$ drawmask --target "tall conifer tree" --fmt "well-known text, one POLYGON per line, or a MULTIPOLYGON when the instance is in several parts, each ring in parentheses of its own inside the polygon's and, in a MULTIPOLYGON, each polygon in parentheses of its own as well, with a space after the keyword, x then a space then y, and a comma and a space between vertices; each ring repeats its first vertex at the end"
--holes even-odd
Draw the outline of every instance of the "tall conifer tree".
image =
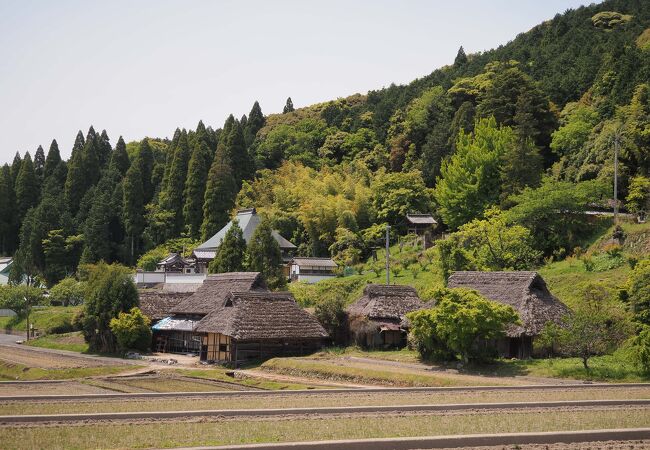
POLYGON ((139 248, 139 241, 145 226, 144 212, 144 196, 143 179, 138 156, 126 173, 123 184, 123 214, 125 230, 127 234, 128 240, 130 259, 131 264, 134 264, 136 253, 139 248))
POLYGON ((247 147, 250 147, 252 144, 258 131, 263 127, 265 123, 265 119, 258 101, 255 102, 248 116, 248 120, 245 127, 244 131, 244 135, 247 147))
POLYGON ((27 152, 22 162, 16 181, 15 192, 16 192, 17 212, 19 220, 22 220, 25 216, 28 210, 34 207, 38 204, 39 196, 39 192, 38 181, 36 177, 33 163, 29 152, 27 152))
POLYGON ((17 240, 17 232, 15 196, 13 182, 9 165, 5 164, 0 173, 0 251, 2 255, 9 255, 15 248, 15 244, 17 240))
POLYGON ((151 149, 148 138, 145 138, 141 141, 137 160, 140 165, 140 170, 142 175, 143 193, 143 201, 145 205, 152 201, 155 188, 152 181, 154 166, 155 162, 152 150, 151 149))
POLYGON ((209 273, 240 272, 244 270, 244 266, 247 246, 241 229, 237 220, 235 218, 232 225, 225 234, 224 238, 219 247, 215 259, 209 264, 209 273))
POLYGON ((268 284, 271 289, 280 289, 286 285, 286 280, 282 268, 282 260, 281 249, 272 234, 272 229, 267 219, 263 220, 253 234, 248 245, 248 270, 262 273, 268 284))
POLYGON ((44 177, 45 157, 43 148, 39 145, 35 154, 34 161, 34 171, 40 187, 42 185, 44 177))
POLYGON ((201 234, 201 227, 203 220, 203 206, 208 173, 211 161, 211 153, 206 142, 197 141, 189 163, 188 172, 185 188, 185 192, 184 219, 190 236, 195 239, 199 238, 201 234))
POLYGON ((207 239, 211 237, 229 221, 229 214, 234 205, 235 198, 237 194, 237 185, 233 176, 229 161, 226 155, 218 149, 208 175, 208 179, 207 183, 203 208, 203 222, 201 228, 201 234, 203 239, 207 239))
POLYGON ((288 97, 285 105, 283 109, 283 114, 286 114, 294 111, 294 106, 291 97, 288 97))
POLYGON ((126 150, 126 145, 121 135, 116 144, 115 150, 112 153, 110 161, 110 167, 116 170, 123 176, 125 175, 131 164, 130 163, 128 154, 126 150))
POLYGON ((174 232, 177 236, 182 232, 184 221, 183 215, 185 182, 187 177, 189 158, 190 157, 187 139, 187 132, 183 130, 178 141, 171 166, 169 172, 166 189, 161 192, 160 203, 163 209, 174 213, 174 232))
POLYGON ((85 140, 81 131, 79 131, 76 138, 68 164, 68 169, 64 193, 65 199, 71 214, 75 216, 79 210, 81 202, 86 193, 88 184, 87 174, 85 168, 84 154, 85 140))
POLYGON ((44 171, 44 178, 48 178, 53 173, 55 169, 62 161, 59 150, 57 140, 52 140, 45 162, 44 171))
POLYGON ((243 180, 251 179, 254 174, 254 162, 247 150, 241 125, 238 121, 235 121, 230 132, 225 141, 225 151, 233 171, 233 175, 237 183, 238 188, 240 188, 243 180))
POLYGON ((13 185, 15 189, 15 183, 22 164, 22 159, 19 152, 16 152, 11 167, 12 187, 13 185))

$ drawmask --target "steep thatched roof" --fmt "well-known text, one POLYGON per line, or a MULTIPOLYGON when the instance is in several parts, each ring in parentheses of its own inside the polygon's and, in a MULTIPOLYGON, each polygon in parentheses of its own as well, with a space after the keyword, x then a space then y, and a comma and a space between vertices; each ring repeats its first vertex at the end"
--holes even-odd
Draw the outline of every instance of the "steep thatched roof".
POLYGON ((511 326, 507 331, 508 336, 515 337, 523 335, 534 336, 540 333, 548 321, 559 322, 570 311, 564 304, 551 294, 541 276, 535 272, 454 272, 448 279, 448 288, 467 288, 476 290, 487 299, 512 306, 518 312, 522 326, 511 326))
POLYGON ((416 290, 412 287, 408 286, 386 285, 368 284, 364 290, 362 297, 347 308, 350 316, 362 316, 375 321, 401 321, 407 313, 426 307, 426 304, 419 298, 416 290))
POLYGON ((174 308, 181 302, 190 296, 193 293, 181 292, 166 292, 156 289, 139 290, 140 308, 144 315, 148 317, 153 321, 157 321, 169 316, 174 308))
POLYGON ((316 319, 299 306, 290 293, 252 292, 232 292, 222 302, 220 306, 201 320, 195 331, 200 332, 220 333, 238 340, 276 339, 322 339, 328 337, 327 333, 316 319))
POLYGON ((217 308, 231 292, 256 291, 268 291, 267 286, 260 273, 256 272, 233 272, 212 275, 208 275, 201 286, 197 289, 195 293, 187 298, 172 309, 172 313, 187 314, 208 314, 217 308))

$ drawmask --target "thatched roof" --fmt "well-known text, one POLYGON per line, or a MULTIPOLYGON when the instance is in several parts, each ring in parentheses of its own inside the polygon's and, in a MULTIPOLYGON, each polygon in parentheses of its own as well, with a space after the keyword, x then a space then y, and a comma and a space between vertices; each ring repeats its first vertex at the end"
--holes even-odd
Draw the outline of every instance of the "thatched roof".
POLYGON ((362 316, 375 321, 395 321, 400 322, 407 313, 426 307, 426 303, 422 302, 414 288, 409 286, 386 285, 368 284, 364 290, 362 297, 347 308, 350 316, 362 316))
POLYGON ((170 316, 173 309, 181 302, 189 297, 193 293, 189 292, 165 292, 161 290, 151 289, 139 290, 140 308, 144 315, 148 317, 153 321, 157 321, 170 316))
POLYGON ((259 272, 233 272, 213 275, 208 275, 201 286, 190 296, 185 299, 172 309, 172 313, 187 314, 208 314, 217 308, 231 292, 256 291, 268 291, 267 286, 259 272))
POLYGON ((454 272, 448 279, 448 288, 467 288, 476 290, 487 299, 512 306, 518 312, 522 326, 510 326, 507 331, 508 336, 515 337, 523 335, 534 336, 540 333, 548 321, 559 323, 569 310, 564 304, 551 294, 541 276, 535 272, 454 272))
POLYGON ((316 319, 299 306, 290 293, 253 292, 231 292, 222 302, 220 306, 201 320, 195 331, 200 332, 220 333, 238 340, 279 339, 323 339, 327 337, 327 333, 316 319))

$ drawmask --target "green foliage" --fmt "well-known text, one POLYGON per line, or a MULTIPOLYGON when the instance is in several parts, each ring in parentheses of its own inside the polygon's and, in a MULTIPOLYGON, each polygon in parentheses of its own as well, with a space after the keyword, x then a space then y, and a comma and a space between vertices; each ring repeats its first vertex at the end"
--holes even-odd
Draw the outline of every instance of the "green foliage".
POLYGON ((215 258, 211 262, 209 266, 209 272, 212 273, 238 272, 243 271, 245 262, 247 246, 237 220, 235 218, 232 225, 226 233, 223 240, 219 246, 215 258))
POLYGON ((221 149, 218 149, 208 175, 208 178, 203 206, 203 222, 201 226, 201 235, 204 240, 207 240, 220 230, 229 220, 229 215, 234 205, 235 196, 237 195, 237 185, 232 173, 230 164, 227 156, 221 149))
POLYGON ((146 351, 151 348, 152 332, 150 319, 142 314, 141 310, 137 307, 132 307, 128 313, 124 312, 120 312, 116 318, 111 319, 110 324, 110 329, 115 336, 118 347, 122 352, 130 349, 146 351))
POLYGON ((15 183, 15 190, 17 209, 16 213, 17 213, 20 220, 25 217, 26 214, 29 209, 37 205, 39 197, 39 188, 38 181, 35 174, 34 167, 30 154, 27 152, 21 164, 15 183))
POLYGON ((344 343, 345 332, 345 328, 347 324, 347 317, 345 296, 336 295, 336 291, 319 299, 315 304, 314 315, 335 342, 344 343))
POLYGON ((419 171, 398 173, 378 174, 371 185, 372 195, 372 202, 377 220, 388 223, 394 226, 403 226, 406 214, 414 212, 427 213, 433 209, 431 191, 427 189, 419 171))
POLYGON ((184 129, 179 135, 175 146, 170 150, 165 171, 166 178, 164 179, 160 194, 160 205, 162 209, 173 213, 173 220, 171 225, 175 235, 179 235, 183 228, 183 213, 185 186, 190 156, 190 151, 187 137, 187 133, 184 129))
POLYGON ((622 293, 623 300, 628 304, 633 315, 633 319, 637 324, 650 325, 650 260, 646 259, 638 262, 630 273, 628 277, 626 285, 622 293))
POLYGON ((517 314, 512 307, 487 300, 474 291, 460 288, 439 290, 433 295, 436 303, 434 308, 412 312, 406 315, 411 322, 410 339, 424 358, 441 357, 457 355, 465 362, 486 356, 480 349, 480 341, 488 341, 504 336, 506 325, 520 323, 517 314))
POLYGON ((439 249, 439 263, 446 279, 454 270, 481 270, 485 271, 514 270, 531 270, 541 258, 541 252, 534 248, 534 240, 529 230, 522 226, 509 224, 502 213, 496 209, 491 209, 486 214, 486 219, 482 220, 476 219, 460 227, 458 231, 452 234, 445 240, 436 244, 439 249))
POLYGON ((137 267, 145 271, 155 271, 157 263, 166 257, 171 253, 179 253, 186 257, 190 255, 196 246, 197 246, 202 242, 187 238, 178 238, 169 240, 143 254, 137 261, 137 267))
POLYGON ((650 50, 650 28, 647 28, 640 34, 636 40, 636 44, 641 50, 646 51, 650 50))
POLYGON ((131 262, 133 262, 140 246, 140 238, 145 226, 145 220, 143 176, 140 163, 137 159, 127 171, 124 179, 123 190, 123 205, 122 210, 125 230, 129 240, 131 262))
POLYGON ((115 337, 110 328, 111 319, 117 318, 119 313, 128 311, 139 305, 139 297, 130 271, 125 267, 115 264, 109 265, 105 263, 101 263, 95 266, 86 266, 87 278, 87 284, 86 299, 83 312, 77 321, 82 329, 86 342, 88 342, 90 351, 105 353, 114 353, 117 349, 117 343, 115 337))
POLYGON ((0 286, 0 308, 12 309, 16 314, 15 320, 19 320, 24 319, 30 313, 32 306, 42 305, 44 297, 42 289, 31 286, 20 285, 16 286, 0 286))
POLYGON ((189 162, 188 171, 185 187, 185 203, 183 211, 185 223, 190 236, 196 239, 200 237, 200 231, 203 220, 203 207, 208 173, 212 159, 212 153, 205 142, 196 143, 189 162))
POLYGON ((647 374, 650 373, 650 327, 646 325, 643 325, 636 335, 631 338, 629 342, 629 346, 628 350, 633 361, 637 367, 647 374))
POLYGON ((629 186, 629 191, 626 200, 626 205, 629 210, 641 218, 645 218, 650 208, 650 178, 640 175, 633 178, 632 179, 629 186))
POLYGON ((564 324, 559 339, 561 349, 563 353, 581 358, 585 370, 589 369, 588 362, 591 357, 608 353, 613 351, 630 335, 629 322, 620 305, 615 302, 609 290, 603 285, 593 284, 584 288, 582 300, 564 320, 564 324))
POLYGON ((515 143, 515 136, 510 128, 498 128, 494 118, 477 121, 473 134, 461 133, 458 138, 456 153, 443 163, 441 175, 435 188, 434 195, 439 205, 439 211, 445 223, 453 229, 476 218, 480 218, 488 207, 497 204, 501 193, 500 172, 500 163, 502 158, 506 153, 507 148, 515 143))
POLYGON ((72 306, 77 306, 84 303, 86 288, 86 283, 77 281, 76 279, 69 277, 62 280, 50 289, 48 299, 51 305, 72 306))
POLYGON ((285 114, 295 111, 293 103, 290 97, 288 97, 285 105, 283 109, 283 114, 285 114))
POLYGON ((247 266, 249 271, 260 272, 264 277, 269 287, 276 290, 286 286, 286 278, 283 272, 282 265, 282 257, 280 247, 272 234, 272 230, 267 219, 262 221, 253 234, 248 244, 247 253, 248 257, 247 266))
POLYGON ((603 183, 596 181, 590 181, 574 184, 569 182, 555 181, 546 177, 539 188, 527 188, 520 194, 511 197, 510 201, 516 206, 505 212, 505 218, 510 223, 519 224, 529 229, 534 237, 535 247, 547 254, 558 248, 572 249, 581 244, 580 240, 595 227, 587 221, 587 216, 583 213, 588 209, 590 204, 598 201, 608 190, 603 183))
POLYGON ((624 14, 618 12, 612 11, 603 11, 594 15, 591 19, 594 26, 608 31, 613 29, 619 26, 624 25, 631 21, 633 17, 632 15, 624 14))

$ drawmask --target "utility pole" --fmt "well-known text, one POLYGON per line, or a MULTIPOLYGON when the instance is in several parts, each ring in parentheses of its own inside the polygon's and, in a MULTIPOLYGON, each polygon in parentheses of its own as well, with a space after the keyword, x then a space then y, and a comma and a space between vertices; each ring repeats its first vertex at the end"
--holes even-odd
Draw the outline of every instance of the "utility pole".
POLYGON ((390 249, 389 251, 390 242, 389 233, 390 229, 390 225, 386 225, 385 245, 386 249, 385 248, 386 258, 386 285, 390 285, 390 249))
POLYGON ((615 149, 614 160, 614 221, 615 225, 618 225, 618 193, 617 195, 618 187, 618 158, 620 150, 620 146, 621 134, 622 131, 620 125, 616 132, 614 138, 614 145, 615 149))
POLYGON ((31 333, 30 326, 30 307, 29 302, 26 296, 25 295, 24 299, 26 307, 26 321, 27 337, 27 341, 31 340, 30 339, 30 331, 31 333))

